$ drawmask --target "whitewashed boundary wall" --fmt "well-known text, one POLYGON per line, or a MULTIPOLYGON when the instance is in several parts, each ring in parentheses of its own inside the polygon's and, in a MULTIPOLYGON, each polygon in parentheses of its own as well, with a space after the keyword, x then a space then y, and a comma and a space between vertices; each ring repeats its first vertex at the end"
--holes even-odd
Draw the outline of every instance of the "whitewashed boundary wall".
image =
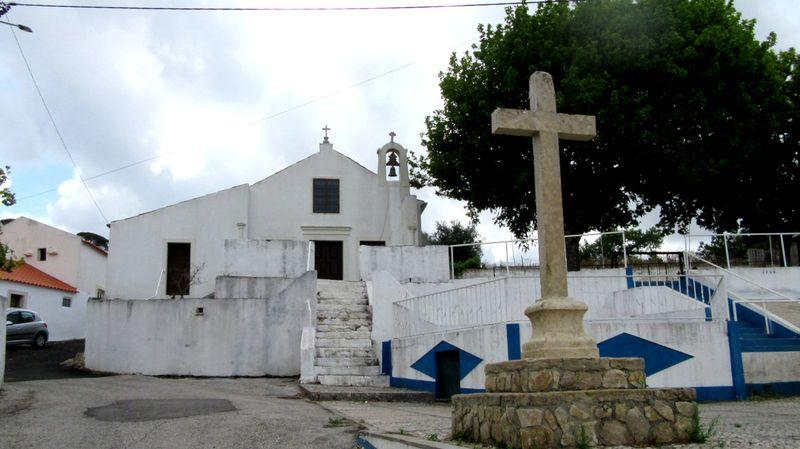
POLYGON ((783 351, 779 352, 746 352, 742 353, 742 358, 745 381, 747 385, 758 384, 762 384, 771 385, 789 383, 796 383, 800 382, 800 352, 794 351, 783 351))
MULTIPOLYGON (((648 387, 700 387, 701 397, 715 398, 718 390, 731 391, 732 383, 727 338, 724 328, 724 322, 696 320, 688 321, 639 321, 632 319, 625 322, 586 322, 587 332, 601 343, 623 334, 635 336, 645 348, 661 346, 684 353, 690 357, 648 377, 648 387)), ((392 386, 434 391, 436 379, 411 367, 432 351, 444 341, 481 359, 480 363, 461 379, 462 392, 483 391, 485 381, 484 370, 486 364, 519 358, 520 344, 530 339, 531 331, 530 322, 492 324, 466 329, 438 332, 391 340, 392 386)))
POLYGON ((310 242, 304 241, 282 240, 237 240, 229 239, 224 241, 224 264, 223 271, 224 275, 258 277, 295 278, 307 272, 309 258, 313 267, 314 256, 313 247, 309 248, 310 242))
MULTIPOLYGON (((800 267, 770 267, 764 268, 732 267, 730 271, 753 282, 748 282, 734 276, 728 276, 727 278, 729 292, 745 292, 758 291, 759 289, 754 283, 758 285, 782 292, 792 292, 795 294, 800 294, 800 267)), ((702 269, 698 270, 692 269, 692 275, 699 274, 716 274, 717 270, 702 269)))
POLYGON ((361 279, 365 281, 371 280, 374 273, 378 271, 387 271, 401 283, 410 282, 418 282, 429 283, 446 282, 450 281, 448 246, 392 246, 388 247, 372 246, 359 246, 359 264, 361 279))
MULTIPOLYGON (((254 286, 251 291, 267 293, 268 297, 258 298, 122 300, 90 300, 88 306, 88 329, 86 343, 86 366, 90 369, 105 372, 157 375, 229 376, 300 375, 300 342, 303 327, 316 312, 316 272, 311 271, 293 280, 281 290, 254 286)), ((228 292, 235 293, 246 282, 286 284, 284 279, 226 279, 222 277, 219 282, 233 287, 228 292)))

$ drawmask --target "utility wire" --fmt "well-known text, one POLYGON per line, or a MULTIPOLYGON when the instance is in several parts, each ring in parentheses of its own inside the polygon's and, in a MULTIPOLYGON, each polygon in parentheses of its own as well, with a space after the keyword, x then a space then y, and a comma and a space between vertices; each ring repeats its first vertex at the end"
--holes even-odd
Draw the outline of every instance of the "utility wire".
POLYGON ((81 174, 80 170, 61 133, 48 106, 36 79, 26 56, 13 28, 10 28, 10 30, 35 88, 54 129, 78 176, 95 206, 106 224, 110 223, 106 217, 81 174))
POLYGON ((77 9, 124 10, 171 11, 260 11, 283 12, 312 12, 341 11, 374 11, 397 10, 418 10, 462 8, 481 7, 512 6, 526 4, 533 4, 575 1, 573 0, 535 0, 525 1, 519 0, 517 1, 508 1, 484 3, 425 4, 377 6, 345 6, 323 7, 208 7, 198 6, 194 7, 160 6, 110 5, 89 5, 67 4, 31 3, 9 2, 9 6, 50 8, 77 9))
MULTIPOLYGON (((323 100, 329 98, 347 90, 356 88, 375 80, 407 68, 417 63, 417 61, 407 63, 363 80, 351 85, 337 90, 331 93, 323 95, 280 111, 250 122, 246 125, 254 125, 271 119, 295 110, 323 100)), ((92 180, 139 165, 168 156, 175 152, 168 152, 140 160, 82 179, 83 182, 92 180)), ((58 190, 58 186, 33 194, 16 198, 17 202, 50 193, 58 190)), ((471 39, 464 41, 449 48, 450 50, 475 41, 479 39, 479 36, 471 39)))

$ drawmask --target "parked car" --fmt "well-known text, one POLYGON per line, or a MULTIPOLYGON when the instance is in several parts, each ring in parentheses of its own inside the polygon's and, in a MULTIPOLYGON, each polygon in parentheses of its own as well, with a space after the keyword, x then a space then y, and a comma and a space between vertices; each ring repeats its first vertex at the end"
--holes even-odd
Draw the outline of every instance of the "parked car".
POLYGON ((25 309, 9 308, 6 314, 6 345, 29 344, 36 348, 43 348, 47 342, 49 337, 49 333, 47 324, 36 311, 25 309))

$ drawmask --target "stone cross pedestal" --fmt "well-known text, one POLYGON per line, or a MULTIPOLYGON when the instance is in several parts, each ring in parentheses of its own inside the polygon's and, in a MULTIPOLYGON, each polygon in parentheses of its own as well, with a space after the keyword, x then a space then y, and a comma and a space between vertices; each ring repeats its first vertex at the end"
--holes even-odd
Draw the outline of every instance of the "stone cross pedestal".
POLYGON ((558 114, 552 77, 547 72, 535 72, 530 79, 530 110, 495 109, 491 117, 492 133, 519 136, 531 136, 533 142, 535 186, 541 288, 542 298, 525 311, 535 330, 531 341, 524 344, 522 354, 526 358, 599 357, 596 342, 584 332, 583 317, 588 307, 583 303, 568 297, 566 260, 560 164, 559 139, 574 140, 589 140, 596 135, 594 116, 558 114))
POLYGON ((558 139, 589 140, 595 135, 595 117, 556 113, 555 94, 551 75, 537 71, 530 79, 530 110, 496 109, 491 116, 493 133, 532 137, 533 141, 542 297, 524 311, 532 323, 533 338, 523 345, 522 360, 486 364, 486 393, 453 396, 453 437, 506 447, 537 449, 583 445, 640 445, 688 442, 694 426, 693 416, 696 412, 694 389, 646 389, 644 360, 640 358, 600 358, 596 343, 583 329, 583 316, 587 309, 585 304, 568 296, 558 139))

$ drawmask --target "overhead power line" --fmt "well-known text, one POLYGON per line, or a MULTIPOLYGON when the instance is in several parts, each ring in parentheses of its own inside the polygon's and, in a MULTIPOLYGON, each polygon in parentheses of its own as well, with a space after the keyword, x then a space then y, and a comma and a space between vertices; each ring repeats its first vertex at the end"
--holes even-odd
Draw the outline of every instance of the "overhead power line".
MULTIPOLYGON (((260 123, 331 97, 347 90, 356 88, 378 79, 409 67, 417 63, 417 61, 413 61, 393 68, 381 73, 362 80, 349 86, 339 89, 335 91, 312 99, 250 122, 246 125, 254 125, 260 123)), ((153 156, 124 165, 84 178, 83 181, 89 181, 142 164, 165 157, 175 152, 168 152, 162 154, 153 156)), ((47 194, 58 190, 58 185, 49 189, 33 194, 16 198, 17 202, 47 194)), ((476 37, 450 47, 451 50, 480 39, 476 37)))
POLYGON ((374 6, 340 6, 318 7, 268 7, 264 6, 244 7, 167 6, 114 5, 91 5, 69 4, 35 3, 11 2, 7 4, 11 6, 49 8, 80 9, 109 10, 167 11, 260 11, 283 12, 315 12, 338 11, 376 11, 399 10, 423 10, 483 7, 510 6, 521 5, 525 3, 532 4, 575 1, 573 0, 534 0, 525 2, 521 1, 512 1, 480 3, 428 4, 400 5, 374 6))
POLYGON ((56 133, 75 170, 85 189, 104 221, 107 225, 108 220, 99 205, 81 174, 80 170, 59 129, 44 97, 36 79, 26 56, 13 28, 9 28, 12 34, 31 79, 45 110, 56 133))

